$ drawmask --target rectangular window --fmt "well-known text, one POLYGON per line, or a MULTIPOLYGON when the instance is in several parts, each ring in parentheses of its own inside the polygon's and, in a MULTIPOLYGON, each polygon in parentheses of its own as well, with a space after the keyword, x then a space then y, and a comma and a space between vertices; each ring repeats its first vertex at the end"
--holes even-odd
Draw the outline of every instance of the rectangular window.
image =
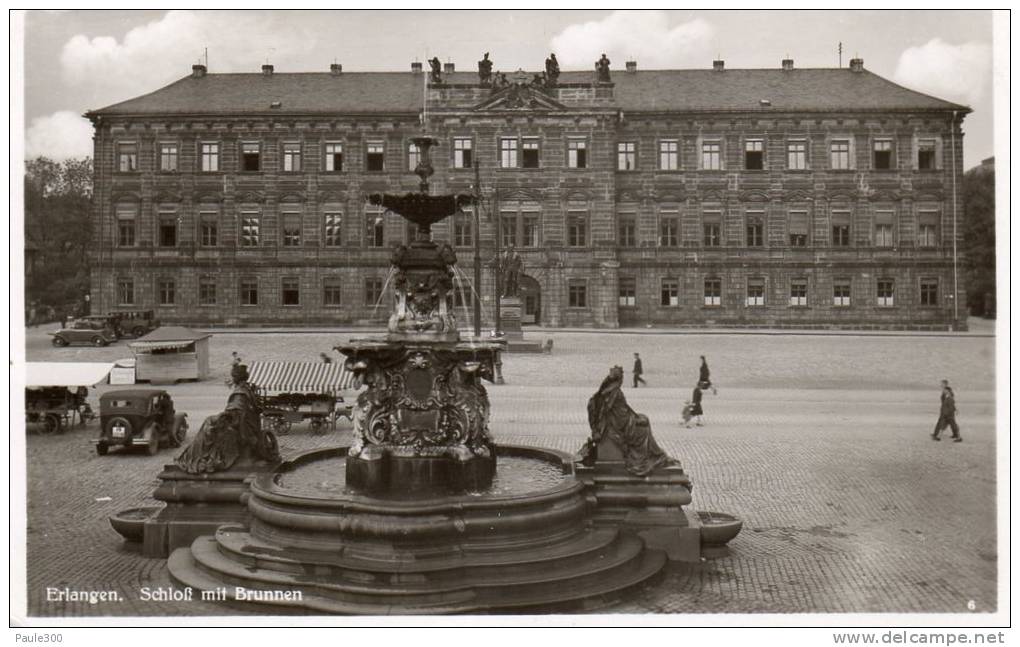
POLYGON ((747 292, 746 305, 752 307, 765 306, 765 284, 764 279, 758 278, 749 278, 747 281, 747 292))
POLYGON ((679 305, 679 281, 676 279, 667 279, 662 279, 660 294, 660 305, 666 307, 673 307, 679 305))
POLYGON ((342 279, 338 278, 325 278, 323 284, 323 306, 328 307, 337 307, 341 305, 342 285, 342 279))
POLYGON ((407 154, 408 170, 413 172, 417 167, 421 160, 421 148, 415 143, 411 141, 408 145, 407 154))
POLYGON ((808 211, 797 210, 788 212, 788 219, 789 239, 791 247, 806 247, 808 238, 809 225, 808 222, 808 211))
POLYGON ((518 164, 518 140, 515 138, 500 138, 500 168, 517 168, 518 164))
POLYGON ((203 142, 201 145, 201 172, 219 172, 219 143, 213 142, 203 142))
POLYGON ((118 305, 134 305, 134 283, 133 279, 119 279, 117 283, 117 293, 118 305))
POLYGON ((875 140, 873 143, 873 168, 876 170, 889 170, 893 168, 893 144, 892 140, 875 140))
POLYGON ((213 211, 204 211, 199 214, 200 229, 199 236, 200 245, 204 247, 216 247, 218 244, 218 213, 213 211))
POLYGON ((883 307, 892 307, 894 304, 894 281, 891 279, 877 279, 877 305, 883 307))
POLYGON ((585 281, 581 280, 571 280, 568 284, 568 307, 573 308, 587 308, 587 286, 585 281))
POLYGON ((242 306, 256 306, 259 304, 258 283, 256 278, 247 277, 240 280, 240 297, 242 306))
POLYGON ((260 215, 256 212, 242 212, 241 217, 241 247, 260 247, 260 215))
POLYGON ((522 141, 522 168, 539 168, 540 153, 539 142, 539 138, 524 138, 522 141))
POLYGON ((301 214, 297 213, 284 213, 281 218, 282 222, 282 243, 284 247, 299 247, 301 244, 301 214))
POLYGON ((618 170, 623 171, 631 171, 636 169, 636 143, 632 142, 620 142, 617 147, 618 149, 618 170))
POLYGON ((918 170, 936 170, 936 140, 932 139, 922 139, 918 140, 917 163, 918 170))
POLYGON ((199 282, 198 295, 199 305, 204 306, 216 305, 217 301, 217 292, 215 279, 207 277, 202 277, 199 282))
POLYGON ((470 208, 465 208, 462 213, 455 213, 453 219, 453 242, 455 247, 468 247, 473 246, 473 227, 474 215, 470 208))
POLYGON ((894 211, 877 211, 875 218, 875 239, 874 243, 876 247, 881 247, 886 248, 894 246, 894 230, 893 226, 894 216, 894 211))
POLYGON ((807 142, 802 140, 796 140, 787 142, 787 166, 788 170, 807 170, 807 142))
POLYGON ((704 306, 721 306, 721 280, 717 278, 706 278, 704 282, 704 306))
POLYGON ((119 172, 136 172, 138 169, 138 145, 134 142, 122 142, 117 144, 117 157, 118 159, 117 168, 119 172))
POLYGON ((664 215, 660 217, 659 240, 660 247, 679 247, 680 218, 674 214, 673 215, 664 215))
POLYGON ((509 216, 505 214, 502 216, 501 229, 501 244, 504 249, 510 246, 517 246, 517 215, 509 216))
POLYGON ((701 162, 701 168, 704 170, 722 170, 721 143, 719 140, 702 141, 701 162))
POLYGON ((588 245, 587 236, 587 214, 583 212, 568 212, 567 221, 567 238, 568 246, 573 247, 584 247, 588 245))
POLYGON ((835 247, 848 247, 850 244, 850 216, 849 212, 835 211, 832 214, 832 245, 835 247))
POLYGON ((298 172, 302 170, 302 154, 301 145, 299 142, 283 143, 284 172, 298 172))
POLYGON ((473 140, 470 138, 454 138, 454 168, 463 169, 471 168, 473 163, 472 157, 473 149, 473 140))
POLYGON ((169 213, 165 212, 159 214, 158 247, 176 247, 177 243, 177 218, 176 213, 169 213))
POLYGON ((365 244, 368 247, 384 247, 385 243, 384 237, 385 231, 385 220, 383 212, 375 207, 367 207, 365 211, 365 225, 366 223, 365 244))
POLYGON ((178 169, 178 147, 176 143, 160 143, 160 171, 167 172, 176 172, 178 169))
POLYGON ((923 211, 919 213, 918 224, 918 246, 931 248, 938 246, 938 213, 930 211, 923 211))
POLYGON ((764 144, 763 140, 747 140, 745 143, 745 170, 764 170, 764 144))
POLYGON ((636 279, 632 277, 619 277, 619 296, 618 305, 622 307, 631 307, 636 306, 636 279))
POLYGON ((847 170, 851 168, 850 163, 850 142, 847 140, 834 140, 830 142, 830 168, 834 170, 847 170))
POLYGON ((284 277, 281 282, 281 305, 286 306, 296 306, 300 305, 300 294, 299 279, 294 277, 284 277))
POLYGON ((920 306, 938 306, 938 280, 933 278, 922 278, 920 282, 920 306))
POLYGON ((175 283, 173 279, 160 279, 158 283, 158 293, 159 305, 163 306, 174 305, 175 303, 175 283))
POLYGON ((137 209, 133 206, 122 206, 117 208, 116 212, 117 220, 117 245, 120 247, 131 247, 135 246, 136 240, 136 221, 137 209))
POLYGON ((659 142, 659 169, 665 171, 674 171, 679 170, 679 155, 678 157, 679 144, 677 140, 663 140, 659 142))
POLYGON ((763 246, 764 216, 759 212, 747 213, 746 222, 746 245, 749 247, 759 247, 763 246))
POLYGON ((568 168, 582 169, 587 168, 587 140, 578 138, 570 138, 567 143, 568 155, 568 168))
POLYGON ((325 172, 339 172, 343 171, 343 144, 340 142, 325 142, 325 172))
POLYGON ((799 307, 807 306, 807 279, 792 279, 790 285, 790 306, 799 307))
POLYGON ((839 307, 849 307, 851 304, 851 281, 846 279, 835 279, 833 285, 833 305, 839 307))
POLYGON ((327 247, 340 247, 342 244, 342 214, 338 212, 326 212, 324 215, 324 245, 327 247))
POLYGON ((634 247, 637 245, 636 232, 636 217, 628 215, 620 217, 618 223, 618 245, 622 247, 634 247))
POLYGON ((383 142, 377 141, 372 141, 366 143, 366 171, 371 172, 380 172, 384 171, 385 146, 383 142))
POLYGON ((261 170, 261 158, 260 143, 256 142, 243 142, 241 145, 241 170, 245 172, 257 172, 261 170))
POLYGON ((367 306, 375 306, 381 301, 383 293, 383 280, 380 278, 369 278, 365 280, 365 293, 364 291, 365 300, 364 304, 367 306))
POLYGON ((721 222, 715 219, 711 220, 706 219, 703 223, 703 245, 706 247, 721 247, 721 222))
POLYGON ((523 213, 521 217, 521 231, 520 246, 526 248, 533 248, 539 246, 539 216, 536 214, 523 213))

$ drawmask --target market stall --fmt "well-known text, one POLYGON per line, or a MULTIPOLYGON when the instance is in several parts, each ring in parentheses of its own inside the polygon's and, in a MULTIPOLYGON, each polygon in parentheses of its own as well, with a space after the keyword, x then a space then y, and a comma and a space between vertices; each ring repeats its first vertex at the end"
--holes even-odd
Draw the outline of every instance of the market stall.
POLYGON ((128 344, 136 356, 136 380, 157 383, 171 383, 181 380, 205 380, 209 374, 209 338, 213 335, 178 326, 164 326, 128 344))

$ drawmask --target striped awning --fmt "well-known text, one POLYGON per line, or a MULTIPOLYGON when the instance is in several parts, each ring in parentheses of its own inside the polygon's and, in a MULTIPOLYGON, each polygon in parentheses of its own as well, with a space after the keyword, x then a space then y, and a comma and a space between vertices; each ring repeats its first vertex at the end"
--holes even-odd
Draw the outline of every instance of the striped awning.
POLYGON ((252 362, 249 367, 249 382, 257 387, 264 393, 326 393, 337 395, 342 391, 355 389, 353 374, 346 370, 342 363, 296 362, 252 362))
POLYGON ((133 350, 137 350, 172 349, 180 349, 195 345, 195 340, 180 340, 178 341, 136 341, 128 344, 133 350))

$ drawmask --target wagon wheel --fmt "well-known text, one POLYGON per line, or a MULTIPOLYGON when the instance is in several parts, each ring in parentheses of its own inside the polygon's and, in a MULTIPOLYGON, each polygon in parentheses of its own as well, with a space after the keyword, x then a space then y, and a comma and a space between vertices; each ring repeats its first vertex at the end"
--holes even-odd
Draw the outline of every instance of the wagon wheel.
POLYGON ((43 418, 43 424, 39 431, 40 435, 52 435, 61 431, 62 423, 60 416, 54 413, 47 413, 43 418))
POLYGON ((319 418, 317 417, 310 420, 310 425, 311 429, 314 434, 321 434, 325 432, 326 422, 324 418, 319 418))
POLYGON ((285 435, 289 433, 292 425, 291 422, 282 417, 274 418, 272 431, 279 435, 285 435))

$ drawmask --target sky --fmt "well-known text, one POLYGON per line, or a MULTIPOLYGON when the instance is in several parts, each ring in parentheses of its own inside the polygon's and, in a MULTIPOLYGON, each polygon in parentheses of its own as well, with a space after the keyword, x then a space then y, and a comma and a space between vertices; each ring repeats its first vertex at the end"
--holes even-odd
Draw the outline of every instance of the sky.
POLYGON ((294 11, 91 11, 29 11, 24 20, 26 155, 60 159, 91 154, 91 126, 82 113, 156 90, 186 75, 208 53, 209 72, 258 72, 263 63, 273 63, 277 72, 327 71, 335 60, 347 71, 408 71, 411 62, 436 56, 462 70, 474 70, 483 53, 488 51, 497 71, 541 70, 549 52, 555 52, 563 70, 589 70, 603 51, 621 69, 625 60, 637 60, 638 69, 711 68, 713 58, 723 58, 727 68, 775 68, 783 58, 793 58, 797 67, 837 67, 839 42, 843 44, 843 66, 854 56, 864 59, 865 69, 912 89, 970 106, 975 111, 965 119, 964 167, 971 167, 994 153, 992 106, 993 17, 989 11, 608 11, 294 11))

